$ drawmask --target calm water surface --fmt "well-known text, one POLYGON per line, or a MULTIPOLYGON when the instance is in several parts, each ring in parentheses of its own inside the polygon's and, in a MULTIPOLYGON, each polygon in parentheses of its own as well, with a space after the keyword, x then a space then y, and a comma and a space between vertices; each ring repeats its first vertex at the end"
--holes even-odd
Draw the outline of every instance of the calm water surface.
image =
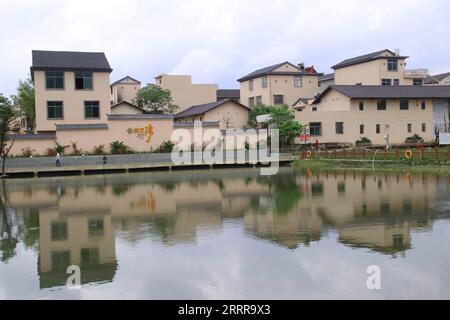
POLYGON ((234 169, 209 171, 135 174, 87 177, 48 178, 3 181, 1 188, 0 233, 0 299, 113 299, 117 298, 176 299, 309 299, 319 298, 398 299, 414 298, 435 299, 450 299, 450 204, 448 176, 346 172, 314 172, 285 168, 275 177, 260 177, 258 169, 234 169), (372 291, 366 289, 367 267, 378 264, 382 271, 382 290, 372 291), (80 265, 83 285, 80 291, 65 288, 68 265, 80 265))

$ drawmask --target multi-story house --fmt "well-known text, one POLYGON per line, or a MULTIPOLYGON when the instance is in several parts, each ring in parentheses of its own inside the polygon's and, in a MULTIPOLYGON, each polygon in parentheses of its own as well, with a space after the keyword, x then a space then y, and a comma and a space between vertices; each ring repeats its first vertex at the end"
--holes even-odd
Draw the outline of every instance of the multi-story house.
POLYGON ((428 84, 433 85, 450 85, 450 72, 446 72, 448 73, 444 73, 431 76, 427 77, 427 78, 424 83, 428 85, 428 84))
POLYGON ((259 104, 272 105, 280 105, 284 104, 291 106, 301 98, 312 98, 318 93, 319 89, 318 81, 321 74, 317 73, 313 67, 305 68, 301 66, 296 66, 289 62, 285 62, 257 70, 237 80, 240 84, 240 101, 251 108, 259 104))
POLYGON ((137 94, 141 87, 141 82, 129 76, 127 76, 115 82, 110 85, 111 95, 111 105, 115 105, 121 102, 126 102, 134 104, 137 94))
POLYGON ((217 101, 217 96, 218 84, 193 84, 191 75, 173 75, 163 74, 155 77, 155 84, 165 89, 170 89, 173 103, 179 107, 178 112, 183 111, 195 105, 199 105, 217 101))
POLYGON ((56 125, 81 125, 85 126, 103 124, 107 123, 107 115, 110 110, 110 74, 112 70, 104 53, 94 52, 39 51, 35 50, 32 53, 32 62, 31 73, 35 88, 36 112, 36 132, 56 132, 56 125))
POLYGON ((331 68, 334 69, 334 75, 328 75, 327 80, 329 85, 329 80, 334 79, 333 84, 338 85, 382 85, 386 86, 393 85, 422 85, 428 74, 428 70, 424 69, 410 70, 406 70, 406 60, 409 56, 400 56, 398 49, 395 53, 387 49, 383 50, 344 60, 331 68))
POLYGON ((450 86, 407 86, 331 85, 310 104, 297 106, 296 119, 308 128, 312 143, 317 140, 321 143, 332 143, 343 142, 352 144, 364 137, 369 139, 373 144, 384 144, 388 143, 397 144, 405 143, 406 139, 416 134, 423 138, 427 142, 434 141, 438 133, 449 131, 449 114, 450 86))

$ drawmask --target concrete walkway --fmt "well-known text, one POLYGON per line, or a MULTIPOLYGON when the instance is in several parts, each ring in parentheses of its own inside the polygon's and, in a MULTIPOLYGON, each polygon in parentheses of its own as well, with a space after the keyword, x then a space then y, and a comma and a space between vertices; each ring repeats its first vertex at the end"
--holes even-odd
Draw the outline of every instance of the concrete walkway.
MULTIPOLYGON (((176 165, 171 158, 171 154, 132 154, 128 155, 108 155, 106 165, 103 164, 103 156, 81 156, 63 157, 61 167, 56 167, 55 162, 55 158, 51 157, 27 158, 8 158, 6 164, 6 172, 9 177, 36 177, 43 176, 74 175, 129 172, 156 170, 197 169, 202 168, 211 168, 228 166, 251 165, 255 163, 248 161, 248 153, 246 163, 237 164, 221 162, 216 165, 212 165, 201 163, 195 163, 176 165)), ((278 155, 280 162, 291 162, 296 159, 290 154, 284 153, 278 155)), ((201 153, 191 153, 191 160, 196 156, 201 156, 201 153)))

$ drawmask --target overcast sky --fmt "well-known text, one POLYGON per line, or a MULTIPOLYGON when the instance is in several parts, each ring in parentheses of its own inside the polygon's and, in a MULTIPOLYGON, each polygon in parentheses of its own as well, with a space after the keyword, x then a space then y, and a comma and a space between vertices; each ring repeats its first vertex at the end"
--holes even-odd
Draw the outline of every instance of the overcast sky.
POLYGON ((256 69, 288 60, 293 63, 304 62, 308 65, 313 65, 321 72, 329 72, 332 65, 347 58, 388 48, 392 50, 399 48, 402 55, 409 55, 408 68, 428 68, 432 74, 450 71, 450 3, 446 0, 402 0, 398 1, 324 0, 173 0, 155 1, 133 0, 66 0, 0 0, 0 31, 0 91, 7 95, 13 94, 17 86, 18 80, 26 78, 29 73, 32 49, 80 51, 104 51, 114 71, 111 76, 112 82, 128 74, 146 83, 153 82, 154 76, 161 73, 192 74, 195 83, 218 83, 221 88, 238 88, 236 79, 256 69))

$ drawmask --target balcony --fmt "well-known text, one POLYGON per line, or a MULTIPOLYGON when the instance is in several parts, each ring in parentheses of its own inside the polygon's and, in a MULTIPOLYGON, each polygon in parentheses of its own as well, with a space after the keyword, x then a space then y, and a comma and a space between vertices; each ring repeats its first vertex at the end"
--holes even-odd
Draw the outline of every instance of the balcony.
POLYGON ((415 69, 413 70, 405 70, 404 73, 404 78, 407 79, 423 79, 427 78, 429 74, 428 69, 415 69))

